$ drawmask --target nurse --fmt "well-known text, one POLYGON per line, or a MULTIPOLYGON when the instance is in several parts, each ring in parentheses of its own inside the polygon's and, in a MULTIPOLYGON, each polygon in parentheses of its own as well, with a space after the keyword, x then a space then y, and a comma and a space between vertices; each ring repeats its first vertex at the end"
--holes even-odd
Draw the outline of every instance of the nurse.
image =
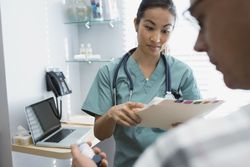
POLYGON ((123 61, 127 62, 121 64, 116 77, 115 76, 118 66, 122 58, 118 59, 103 67, 99 70, 82 108, 82 110, 96 117, 95 118, 94 133, 97 138, 101 140, 107 139, 113 135, 116 141, 116 150, 114 164, 115 167, 125 167, 132 166, 141 153, 161 135, 166 131, 156 128, 146 128, 135 126, 141 121, 136 112, 142 108, 155 97, 164 97, 166 93, 166 82, 167 72, 171 74, 171 90, 175 90, 181 94, 183 99, 200 99, 200 94, 191 69, 187 65, 171 56, 162 54, 162 50, 168 42, 175 23, 176 15, 175 6, 171 0, 142 0, 137 13, 137 17, 134 20, 135 30, 137 33, 138 46, 125 55, 130 55, 123 61), (133 95, 130 94, 131 84, 133 85, 133 95), (131 78, 129 80, 128 73, 131 78), (164 62, 166 59, 167 65, 164 62))

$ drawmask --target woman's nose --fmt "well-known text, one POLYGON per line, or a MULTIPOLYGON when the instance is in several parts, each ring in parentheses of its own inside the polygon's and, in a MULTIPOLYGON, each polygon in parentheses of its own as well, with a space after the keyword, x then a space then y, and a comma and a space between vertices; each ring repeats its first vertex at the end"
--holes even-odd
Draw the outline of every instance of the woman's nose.
POLYGON ((154 42, 160 42, 161 34, 159 32, 155 32, 153 33, 152 34, 150 40, 154 42))

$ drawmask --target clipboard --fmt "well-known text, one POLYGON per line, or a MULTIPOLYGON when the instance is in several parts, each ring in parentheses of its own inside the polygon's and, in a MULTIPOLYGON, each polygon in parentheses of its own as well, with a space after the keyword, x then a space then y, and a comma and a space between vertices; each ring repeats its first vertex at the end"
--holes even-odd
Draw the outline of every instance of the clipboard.
POLYGON ((172 100, 156 97, 146 106, 146 107, 138 112, 138 115, 141 117, 142 121, 138 126, 154 128, 160 128, 166 130, 172 128, 174 124, 183 123, 195 117, 201 117, 208 114, 209 113, 221 105, 225 101, 221 100, 210 99, 194 100, 186 100, 182 101, 176 100, 172 100))

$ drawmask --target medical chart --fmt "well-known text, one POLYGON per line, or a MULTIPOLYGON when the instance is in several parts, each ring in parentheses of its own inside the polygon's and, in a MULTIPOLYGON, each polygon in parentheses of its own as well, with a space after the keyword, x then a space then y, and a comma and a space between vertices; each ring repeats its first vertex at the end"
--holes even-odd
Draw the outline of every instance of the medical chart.
POLYGON ((190 119, 196 117, 201 117, 207 114, 219 106, 225 101, 221 100, 210 99, 194 100, 182 100, 184 101, 176 100, 170 100, 162 98, 156 97, 145 107, 145 108, 138 112, 139 116, 141 117, 142 121, 138 126, 146 127, 159 128, 167 130, 173 127, 173 125, 185 122, 190 119))

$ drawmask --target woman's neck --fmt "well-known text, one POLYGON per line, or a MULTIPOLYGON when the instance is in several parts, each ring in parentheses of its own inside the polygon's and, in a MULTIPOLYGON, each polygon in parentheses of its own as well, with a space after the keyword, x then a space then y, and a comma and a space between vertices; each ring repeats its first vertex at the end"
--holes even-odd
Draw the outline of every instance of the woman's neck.
POLYGON ((150 77, 154 71, 156 67, 160 57, 160 55, 156 57, 156 56, 147 55, 143 54, 140 50, 136 49, 136 50, 132 55, 135 60, 139 66, 146 79, 149 79, 150 77))
POLYGON ((149 55, 145 55, 144 53, 137 49, 136 50, 132 55, 135 60, 140 66, 147 67, 156 67, 157 63, 158 63, 160 56, 160 55, 156 57, 156 56, 149 55))

